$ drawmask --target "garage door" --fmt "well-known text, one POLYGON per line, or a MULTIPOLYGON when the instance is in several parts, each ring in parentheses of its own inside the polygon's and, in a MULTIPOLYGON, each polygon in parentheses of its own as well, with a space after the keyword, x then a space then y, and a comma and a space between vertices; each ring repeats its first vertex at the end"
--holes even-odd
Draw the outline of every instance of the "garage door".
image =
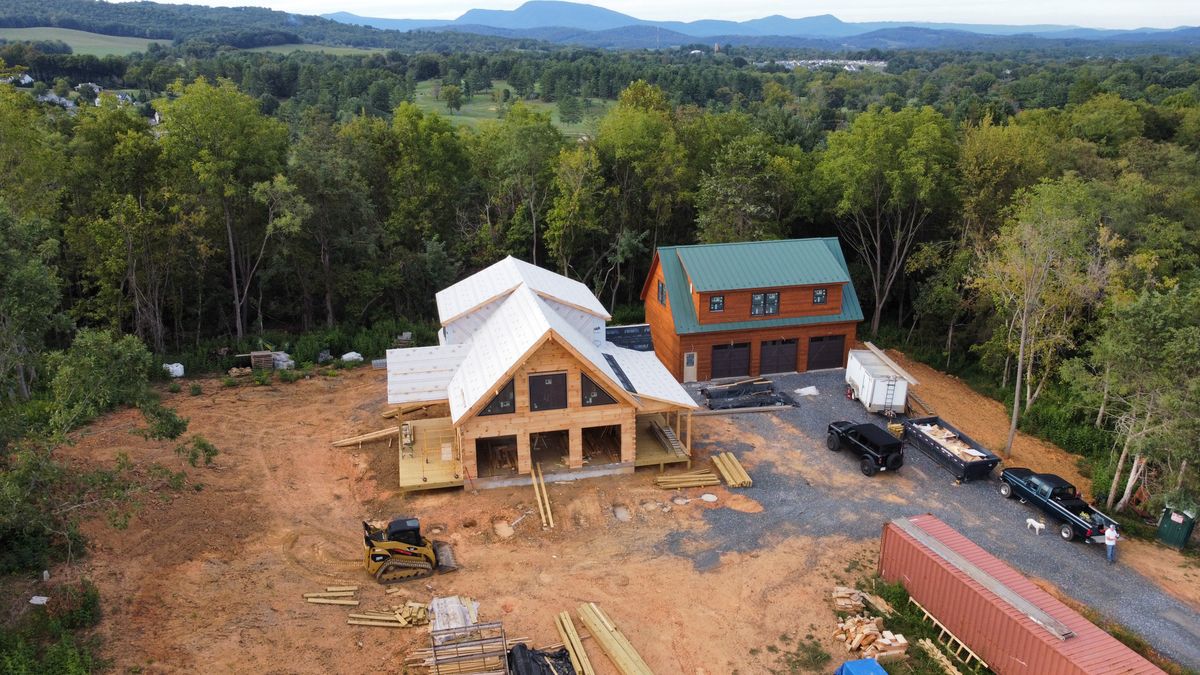
POLYGON ((714 345, 712 349, 712 379, 748 376, 750 360, 750 343, 739 343, 730 345, 714 345))
POLYGON ((808 351, 807 370, 813 370, 843 367, 844 340, 846 336, 838 335, 836 336, 814 337, 810 338, 808 351))
POLYGON ((782 340, 762 341, 760 352, 760 374, 773 373, 792 372, 796 371, 797 357, 797 339, 792 339, 782 340))

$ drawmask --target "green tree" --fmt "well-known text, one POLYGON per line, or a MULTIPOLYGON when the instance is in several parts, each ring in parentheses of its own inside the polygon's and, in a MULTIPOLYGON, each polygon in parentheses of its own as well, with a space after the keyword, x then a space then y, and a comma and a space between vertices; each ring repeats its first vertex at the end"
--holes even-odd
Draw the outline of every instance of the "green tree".
POLYGON ((51 217, 57 215, 65 165, 60 147, 61 136, 47 123, 48 116, 38 109, 30 97, 8 85, 0 85, 0 168, 0 192, 9 209, 19 216, 51 217))
POLYGON ((1107 93, 1098 95, 1081 104, 1072 110, 1070 114, 1072 132, 1079 137, 1097 144, 1109 155, 1114 155, 1120 145, 1142 134, 1144 120, 1137 104, 1123 99, 1117 94, 1107 93))
MULTIPOLYGON (((605 246, 599 239, 604 231, 604 211, 607 189, 604 181, 600 159, 594 147, 581 144, 561 151, 554 174, 553 187, 554 199, 546 217, 545 242, 550 255, 558 264, 560 273, 567 276, 574 268, 580 256, 605 246)), ((599 255, 588 256, 593 262, 592 269, 582 270, 581 278, 588 280, 595 271, 595 263, 603 258, 599 255)))
POLYGON ((705 173, 700 182, 696 203, 699 238, 703 243, 718 243, 782 238, 784 234, 782 224, 772 216, 771 199, 773 189, 771 157, 766 148, 765 137, 746 137, 737 139, 725 146, 710 171, 705 173))
POLYGON ((930 216, 937 209, 945 209, 953 194, 953 170, 956 158, 954 135, 948 121, 933 108, 905 108, 896 113, 886 109, 869 111, 858 116, 848 130, 833 132, 827 138, 827 149, 817 165, 818 177, 831 196, 843 239, 858 255, 868 270, 873 302, 870 329, 872 336, 878 332, 882 312, 916 239, 930 216))
POLYGON ((0 202, 0 395, 26 400, 30 397, 38 372, 47 333, 54 328, 65 327, 66 319, 60 311, 62 282, 55 264, 59 255, 59 247, 53 231, 43 220, 17 218, 0 202))
POLYGON ((581 122, 583 118, 583 110, 581 105, 579 99, 571 95, 567 95, 559 99, 557 105, 560 121, 565 124, 575 124, 581 122))
POLYGON ((453 112, 460 111, 464 98, 463 89, 457 85, 446 85, 441 90, 440 94, 445 103, 447 108, 453 112))
POLYGON ((184 187, 219 225, 225 237, 229 262, 229 282, 232 304, 232 321, 237 339, 245 336, 250 286, 272 231, 262 220, 262 214, 249 194, 254 185, 275 175, 282 169, 287 145, 287 128, 281 123, 262 114, 255 99, 238 91, 232 81, 220 80, 214 85, 201 78, 186 86, 179 83, 173 88, 178 97, 157 103, 163 117, 161 128, 164 153, 175 168, 184 187))
POLYGON ((50 367, 54 373, 51 388, 54 397, 53 426, 56 431, 66 432, 117 406, 138 404, 143 400, 153 360, 151 355, 136 337, 129 335, 120 336, 112 331, 86 329, 78 332, 68 351, 51 354, 50 367))

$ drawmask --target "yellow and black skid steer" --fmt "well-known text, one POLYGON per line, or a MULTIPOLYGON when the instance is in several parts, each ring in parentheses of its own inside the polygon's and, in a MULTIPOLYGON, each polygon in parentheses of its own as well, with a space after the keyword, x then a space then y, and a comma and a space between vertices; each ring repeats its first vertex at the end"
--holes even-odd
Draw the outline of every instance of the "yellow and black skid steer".
POLYGON ((382 584, 391 584, 430 576, 436 572, 447 573, 458 569, 452 549, 447 542, 429 540, 421 534, 419 520, 415 518, 397 518, 389 522, 385 528, 372 527, 369 523, 363 521, 365 552, 364 562, 367 572, 382 584))

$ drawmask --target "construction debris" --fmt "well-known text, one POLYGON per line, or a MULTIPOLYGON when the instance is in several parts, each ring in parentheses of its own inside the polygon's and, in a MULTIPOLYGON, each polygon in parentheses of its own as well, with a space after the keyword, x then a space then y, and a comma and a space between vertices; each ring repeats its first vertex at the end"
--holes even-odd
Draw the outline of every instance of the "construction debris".
POLYGON ((712 456, 712 460, 725 482, 730 487, 744 488, 752 487, 753 482, 736 457, 729 451, 712 456))
POLYGON ((439 675, 489 673, 504 673, 508 651, 518 643, 529 643, 529 638, 507 638, 501 623, 496 622, 432 632, 432 646, 410 650, 406 655, 404 672, 421 672, 439 675))
POLYGON ((835 586, 832 593, 835 611, 839 611, 856 614, 863 612, 865 608, 863 599, 864 593, 852 588, 841 586, 835 586))
POLYGON ((722 484, 717 475, 708 469, 700 469, 681 474, 666 474, 658 476, 655 480, 655 486, 664 489, 673 489, 714 486, 722 484))
POLYGON ((427 625, 429 621, 427 605, 411 601, 403 605, 392 606, 391 611, 369 611, 362 613, 353 613, 348 615, 347 624, 383 627, 409 627, 427 625))
POLYGON ((889 662, 905 658, 908 646, 908 642, 903 635, 884 630, 884 622, 882 618, 863 615, 855 615, 840 622, 832 637, 845 642, 847 652, 861 651, 861 655, 866 658, 871 658, 881 662, 889 662))
POLYGON ((392 427, 390 428, 368 433, 336 441, 331 446, 337 448, 357 445, 366 442, 385 439, 394 436, 400 435, 400 427, 392 427))
POLYGON ((931 659, 935 661, 946 675, 963 675, 953 663, 937 645, 933 641, 928 638, 922 638, 918 640, 917 644, 931 659))
POLYGON ((583 646, 582 641, 568 612, 560 612, 556 618, 556 625, 564 645, 568 652, 574 670, 581 675, 595 675, 595 671, 583 646))
POLYGON ((350 586, 330 586, 325 588, 325 592, 351 592, 356 591, 360 588, 356 585, 350 586))
POLYGON ((466 628, 478 623, 478 615, 479 603, 470 597, 455 596, 433 598, 428 607, 429 613, 433 615, 432 622, 432 630, 436 632, 454 629, 466 628))
POLYGON ((352 599, 332 598, 310 597, 305 599, 308 603, 317 604, 345 605, 350 606, 357 606, 360 601, 352 599))
POLYGON ((887 430, 894 436, 898 438, 903 438, 904 432, 904 427, 902 423, 892 422, 887 425, 887 430))
POLYGON ((531 472, 531 478, 537 501, 543 528, 549 528, 553 529, 555 527, 553 515, 545 485, 544 476, 539 462, 531 472))
POLYGON ((653 672, 628 640, 617 628, 608 616, 594 603, 581 604, 578 611, 580 617, 602 649, 622 675, 653 675, 653 672))

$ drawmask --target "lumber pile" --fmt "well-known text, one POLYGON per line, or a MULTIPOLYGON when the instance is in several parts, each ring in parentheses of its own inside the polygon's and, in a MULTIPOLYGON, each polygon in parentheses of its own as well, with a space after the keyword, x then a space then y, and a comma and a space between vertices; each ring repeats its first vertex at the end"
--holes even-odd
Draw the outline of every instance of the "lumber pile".
POLYGON ((399 628, 427 625, 429 623, 428 606, 420 603, 410 601, 403 605, 392 606, 390 611, 378 610, 369 610, 363 613, 352 613, 348 615, 348 624, 353 625, 399 628))
POLYGON ((847 652, 860 651, 862 657, 884 662, 902 659, 906 655, 908 643, 903 635, 884 630, 883 618, 860 615, 851 616, 839 623, 832 638, 844 641, 847 652))
POLYGON ((864 593, 856 589, 842 586, 835 586, 832 593, 833 604, 836 611, 858 614, 864 611, 864 593))
POLYGON ((555 525, 552 511, 545 485, 544 476, 539 462, 533 469, 531 478, 537 501, 543 529, 549 528, 553 529, 555 525))
POLYGON ((622 675, 653 675, 653 672, 628 640, 617 628, 608 616, 594 603, 581 604, 578 610, 580 618, 602 649, 622 675))
POLYGON ((713 462, 728 487, 745 488, 753 486, 752 480, 734 455, 729 452, 724 452, 712 457, 713 462))
POLYGON ((928 638, 920 638, 917 643, 918 647, 922 649, 931 659, 937 663, 945 675, 963 675, 953 663, 937 645, 933 641, 928 638))
POLYGON ((582 641, 568 612, 560 612, 556 618, 556 625, 564 646, 567 650, 574 670, 579 675, 595 675, 595 671, 583 646, 582 641))
POLYGON ((324 591, 304 593, 303 597, 307 603, 314 604, 322 604, 352 606, 357 606, 359 602, 354 596, 358 589, 358 586, 328 586, 324 591))
POLYGON ((887 429, 891 434, 897 438, 903 438, 904 434, 904 428, 902 423, 892 422, 887 425, 887 429))
POLYGON ((680 474, 666 474, 658 476, 655 480, 655 485, 660 488, 669 490, 674 489, 715 486, 721 484, 720 478, 710 470, 702 469, 680 474))
POLYGON ((400 427, 393 427, 381 430, 339 440, 334 442, 331 446, 336 448, 352 446, 367 442, 384 439, 399 435, 400 431, 400 427))
POLYGON ((403 673, 429 673, 433 675, 503 673, 508 650, 517 644, 530 642, 528 637, 507 638, 501 623, 487 623, 460 629, 436 632, 433 638, 442 638, 441 643, 412 649, 405 654, 403 673))
POLYGON ((228 377, 242 377, 251 375, 253 373, 253 369, 249 367, 232 367, 227 371, 228 377))

